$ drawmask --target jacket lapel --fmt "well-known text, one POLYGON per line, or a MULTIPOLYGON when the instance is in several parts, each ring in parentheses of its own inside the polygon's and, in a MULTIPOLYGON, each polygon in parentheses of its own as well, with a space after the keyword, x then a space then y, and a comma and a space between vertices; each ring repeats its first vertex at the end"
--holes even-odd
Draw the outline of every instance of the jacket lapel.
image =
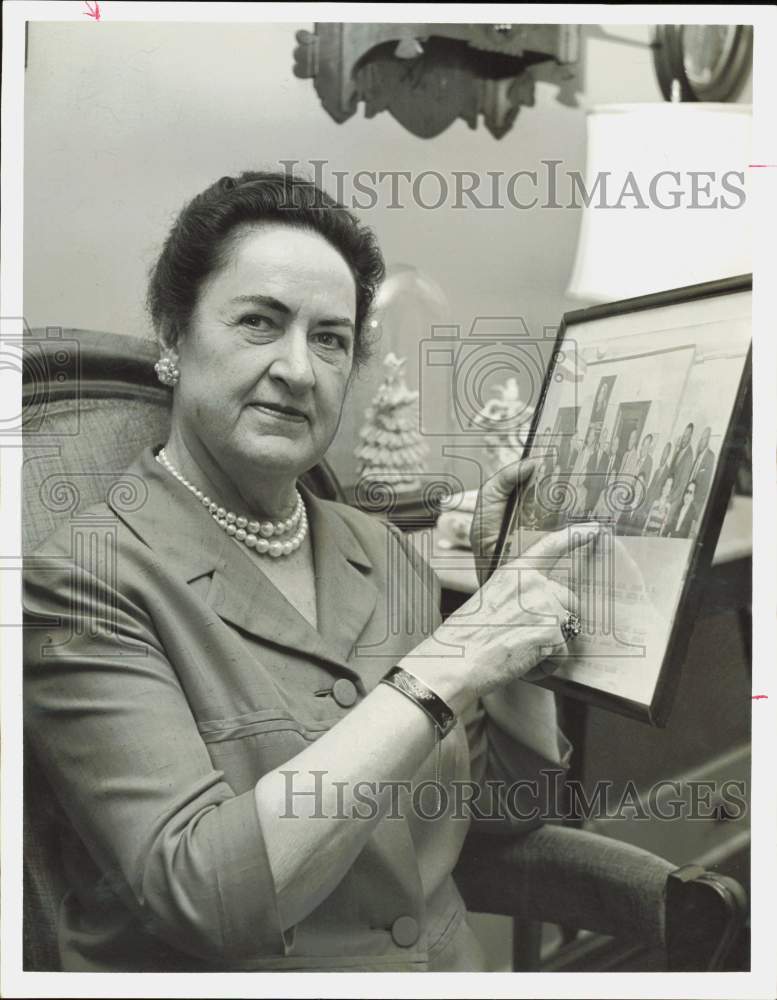
POLYGON ((316 577, 318 629, 314 629, 262 571, 260 559, 229 537, 181 485, 155 461, 152 449, 147 448, 127 473, 143 477, 148 492, 144 503, 135 510, 125 510, 110 498, 120 495, 114 490, 107 501, 114 511, 153 550, 167 568, 175 568, 188 583, 204 575, 213 576, 207 602, 219 616, 258 639, 328 662, 353 674, 347 662, 354 645, 372 615, 377 599, 377 589, 370 579, 371 561, 353 532, 331 506, 300 486, 308 511, 316 577))
POLYGON ((333 506, 315 497, 304 487, 300 487, 308 511, 316 577, 318 630, 326 646, 341 662, 348 659, 357 640, 372 616, 376 604, 378 591, 371 577, 372 564, 360 542, 333 506))

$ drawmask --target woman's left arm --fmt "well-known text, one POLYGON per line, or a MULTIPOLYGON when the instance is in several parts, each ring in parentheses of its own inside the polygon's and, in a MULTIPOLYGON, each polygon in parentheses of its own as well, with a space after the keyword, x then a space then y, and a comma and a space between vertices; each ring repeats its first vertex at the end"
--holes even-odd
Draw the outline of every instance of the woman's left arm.
MULTIPOLYGON (((518 679, 485 696, 478 705, 471 707, 466 721, 471 755, 472 778, 484 789, 494 788, 487 782, 496 782, 505 789, 519 781, 550 785, 544 778, 567 769, 573 748, 558 726, 556 696, 550 691, 518 679)), ((480 587, 487 580, 493 568, 494 553, 508 507, 528 489, 539 465, 533 460, 520 460, 506 466, 484 483, 480 490, 472 523, 470 539, 480 587)), ((540 786, 538 795, 532 797, 530 785, 525 785, 522 800, 527 810, 520 817, 515 810, 508 824, 509 831, 527 822, 531 827, 539 821, 546 802, 540 786), (538 802, 535 816, 534 799, 538 802)), ((490 823, 492 829, 504 830, 503 825, 490 823)), ((491 809, 485 802, 481 812, 488 814, 491 809)), ((515 797, 514 805, 519 806, 519 799, 515 797)))

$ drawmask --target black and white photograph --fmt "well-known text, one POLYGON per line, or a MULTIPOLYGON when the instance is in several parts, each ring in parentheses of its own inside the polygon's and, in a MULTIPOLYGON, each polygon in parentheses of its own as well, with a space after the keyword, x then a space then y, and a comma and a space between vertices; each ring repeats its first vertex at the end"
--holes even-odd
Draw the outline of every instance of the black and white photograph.
POLYGON ((687 590, 702 574, 703 545, 714 554, 724 516, 745 517, 750 503, 732 496, 742 445, 734 443, 750 403, 751 282, 747 278, 722 281, 567 314, 557 346, 546 380, 547 387, 534 418, 534 427, 552 426, 556 431, 534 434, 526 457, 537 466, 530 485, 517 503, 500 556, 503 565, 563 526, 599 529, 598 556, 584 565, 561 559, 552 570, 562 584, 572 584, 585 610, 585 626, 551 676, 604 691, 656 713, 655 698, 665 669, 680 671, 683 658, 669 642, 692 611, 687 590), (567 427, 565 415, 572 413, 576 420, 567 427), (561 465, 563 439, 569 442, 561 465))
POLYGON ((0 994, 30 997, 773 997, 777 988, 771 901, 777 888, 774 645, 777 598, 777 353, 773 239, 777 218, 777 11, 768 6, 336 4, 10 0, 3 6, 0 501, 3 535, 0 994))

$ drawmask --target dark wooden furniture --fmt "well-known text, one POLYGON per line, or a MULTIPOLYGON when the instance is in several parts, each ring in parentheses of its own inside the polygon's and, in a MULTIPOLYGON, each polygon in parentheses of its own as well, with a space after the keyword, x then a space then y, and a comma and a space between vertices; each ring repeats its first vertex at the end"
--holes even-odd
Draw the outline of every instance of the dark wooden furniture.
POLYGON ((314 31, 297 31, 293 73, 300 78, 311 78, 325 111, 340 124, 356 113, 359 102, 364 101, 366 118, 387 110, 414 135, 427 139, 439 135, 459 116, 475 129, 481 113, 489 131, 498 139, 510 129, 522 105, 533 105, 535 83, 540 80, 559 85, 558 101, 575 106, 579 79, 574 70, 579 51, 579 27, 575 25, 427 23, 316 23, 314 31))

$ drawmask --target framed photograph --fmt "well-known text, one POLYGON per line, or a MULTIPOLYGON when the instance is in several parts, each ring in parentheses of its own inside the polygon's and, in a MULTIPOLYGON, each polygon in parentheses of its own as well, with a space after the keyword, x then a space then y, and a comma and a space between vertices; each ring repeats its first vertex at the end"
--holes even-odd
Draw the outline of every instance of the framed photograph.
POLYGON ((578 523, 598 522, 600 531, 595 543, 543 571, 578 593, 582 632, 569 643, 568 656, 548 661, 553 671, 536 683, 656 725, 665 724, 695 620, 703 577, 708 570, 739 466, 750 407, 751 278, 747 276, 703 284, 565 314, 524 454, 538 462, 530 485, 508 511, 497 550, 497 564, 517 558, 545 534, 578 523))

